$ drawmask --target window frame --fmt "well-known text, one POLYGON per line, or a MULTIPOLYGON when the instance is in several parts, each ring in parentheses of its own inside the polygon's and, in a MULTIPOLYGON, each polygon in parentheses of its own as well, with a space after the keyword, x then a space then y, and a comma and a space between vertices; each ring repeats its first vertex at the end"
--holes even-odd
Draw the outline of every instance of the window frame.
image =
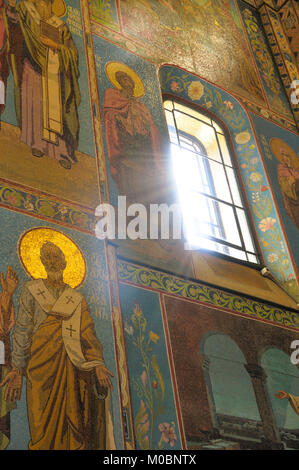
MULTIPOLYGON (((190 108, 212 120, 220 127, 223 133, 232 163, 232 168, 234 172, 237 186, 240 198, 246 218, 251 238, 255 251, 250 253, 254 253, 257 258, 257 263, 237 258, 227 254, 201 247, 192 249, 192 252, 198 252, 202 251, 225 260, 250 267, 259 271, 264 266, 263 257, 261 252, 254 222, 251 214, 243 180, 241 174, 238 161, 230 132, 226 124, 216 115, 212 112, 204 108, 185 99, 169 93, 162 93, 162 102, 165 124, 167 131, 168 139, 168 143, 171 144, 169 129, 166 117, 164 102, 169 100, 190 108)), ((238 218, 235 211, 239 206, 234 203, 230 204, 233 209, 235 220, 239 231, 242 236, 241 242, 245 242, 239 223, 238 218)), ((210 240, 235 248, 233 244, 225 241, 217 240, 207 237, 210 240)), ((225 166, 219 141, 216 132, 216 137, 221 154, 221 164, 225 166)), ((204 144, 199 140, 197 145, 204 148, 204 144)), ((241 248, 245 254, 249 252, 242 246, 241 248)), ((192 139, 196 140, 196 137, 186 133, 192 139)), ((212 197, 212 199, 217 201, 218 197, 212 197)), ((230 193, 231 190, 228 182, 230 193)), ((221 200, 219 202, 226 202, 221 200)), ((226 179, 227 176, 225 171, 226 179)))

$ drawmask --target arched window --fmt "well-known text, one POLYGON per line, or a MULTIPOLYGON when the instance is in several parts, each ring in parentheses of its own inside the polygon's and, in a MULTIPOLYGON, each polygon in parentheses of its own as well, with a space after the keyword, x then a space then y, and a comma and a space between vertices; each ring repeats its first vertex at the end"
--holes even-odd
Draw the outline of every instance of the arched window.
POLYGON ((165 98, 164 106, 171 144, 173 165, 183 214, 184 231, 188 247, 194 250, 202 248, 254 264, 259 264, 257 252, 244 206, 243 200, 239 186, 224 130, 215 120, 193 108, 173 99, 165 98))

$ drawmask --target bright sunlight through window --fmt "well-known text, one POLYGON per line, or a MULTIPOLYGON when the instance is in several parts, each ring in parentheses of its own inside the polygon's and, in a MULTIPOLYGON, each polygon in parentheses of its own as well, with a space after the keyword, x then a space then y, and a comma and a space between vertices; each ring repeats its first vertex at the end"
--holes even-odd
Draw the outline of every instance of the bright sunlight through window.
POLYGON ((255 264, 259 263, 257 254, 242 200, 226 139, 223 129, 216 122, 206 115, 173 100, 167 99, 164 105, 170 138, 174 171, 179 193, 180 203, 182 207, 185 237, 192 250, 202 248, 255 264))

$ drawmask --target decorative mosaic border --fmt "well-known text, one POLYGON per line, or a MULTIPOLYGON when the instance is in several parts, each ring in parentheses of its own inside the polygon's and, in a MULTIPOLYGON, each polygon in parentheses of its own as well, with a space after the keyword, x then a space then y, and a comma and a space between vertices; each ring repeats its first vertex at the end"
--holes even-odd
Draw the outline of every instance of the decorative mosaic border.
POLYGON ((248 110, 253 112, 261 117, 273 122, 273 123, 285 128, 290 131, 294 133, 298 133, 295 121, 291 121, 284 118, 280 115, 273 112, 269 109, 256 104, 251 102, 246 99, 239 96, 238 99, 248 110))
POLYGON ((259 19, 257 11, 244 4, 244 2, 239 0, 238 4, 247 36, 251 46, 252 52, 255 58, 266 95, 271 109, 276 112, 283 115, 292 120, 293 117, 289 102, 272 56, 264 34, 262 26, 259 19))
POLYGON ((77 208, 65 201, 59 201, 35 192, 31 192, 27 189, 22 189, 0 179, 0 205, 5 208, 15 210, 26 213, 26 214, 54 222, 63 224, 75 229, 93 234, 95 229, 96 219, 93 212, 86 209, 77 208))
POLYGON ((299 330, 299 313, 289 311, 241 296, 221 290, 221 289, 208 286, 159 271, 134 264, 118 259, 118 271, 119 281, 139 286, 144 288, 148 288, 187 299, 204 303, 218 308, 230 310, 239 314, 248 315, 260 320, 271 322, 279 326, 289 327, 294 328, 299 330))
MULTIPOLYGON (((110 305, 112 314, 115 348, 116 352, 119 384, 119 388, 122 416, 123 435, 125 448, 130 451, 135 448, 134 438, 132 431, 133 427, 132 422, 132 410, 128 379, 128 375, 126 354, 124 346, 124 335, 121 316, 120 303, 117 282, 116 257, 114 249, 111 249, 105 242, 105 252, 106 260, 109 276, 109 287, 110 305)), ((96 146, 96 153, 99 181, 100 203, 109 202, 110 197, 106 161, 104 150, 103 139, 101 124, 100 106, 97 81, 97 76, 90 19, 88 0, 81 0, 82 4, 82 9, 85 20, 86 49, 89 72, 89 84, 93 115, 93 123, 94 135, 96 146)))
MULTIPOLYGON (((279 16, 279 14, 270 8, 264 5, 260 10, 261 19, 273 54, 281 77, 287 94, 289 97, 292 93, 291 83, 296 80, 299 80, 299 73, 297 68, 295 59, 288 40, 284 32, 279 16)), ((299 125, 299 108, 297 104, 293 104, 290 102, 296 121, 298 127, 299 125)))

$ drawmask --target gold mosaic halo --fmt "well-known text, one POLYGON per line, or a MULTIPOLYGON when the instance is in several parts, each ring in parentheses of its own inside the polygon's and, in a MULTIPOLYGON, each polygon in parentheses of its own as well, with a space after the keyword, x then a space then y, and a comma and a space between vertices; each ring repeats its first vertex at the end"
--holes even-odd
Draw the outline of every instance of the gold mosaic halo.
POLYGON ((107 77, 110 81, 117 89, 121 90, 122 88, 115 76, 116 72, 121 71, 127 74, 133 81, 135 85, 134 90, 134 98, 138 98, 142 97, 145 93, 145 88, 143 82, 136 72, 125 64, 117 62, 108 62, 105 68, 107 77))
POLYGON ((287 143, 282 140, 278 138, 272 138, 270 142, 270 146, 273 153, 278 160, 282 162, 282 158, 280 153, 280 149, 283 148, 288 151, 288 153, 290 157, 294 168, 297 169, 299 166, 299 159, 295 152, 287 143))
POLYGON ((45 279, 47 276, 45 269, 40 259, 40 250, 44 243, 51 242, 60 248, 64 254, 67 265, 63 275, 64 282, 73 288, 76 288, 82 284, 85 278, 86 272, 86 264, 82 253, 78 246, 68 237, 62 233, 56 230, 50 228, 38 227, 25 232, 20 238, 18 244, 19 256, 26 272, 34 279, 45 279))
POLYGON ((62 17, 65 15, 66 11, 66 6, 64 0, 54 0, 52 4, 52 11, 54 15, 58 17, 62 17))

